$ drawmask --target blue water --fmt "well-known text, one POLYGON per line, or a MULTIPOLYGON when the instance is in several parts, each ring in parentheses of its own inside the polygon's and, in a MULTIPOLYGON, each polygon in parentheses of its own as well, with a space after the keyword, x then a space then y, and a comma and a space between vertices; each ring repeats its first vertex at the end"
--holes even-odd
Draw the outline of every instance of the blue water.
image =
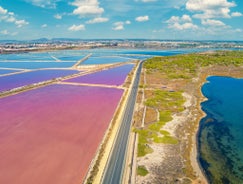
POLYGON ((49 69, 47 70, 42 70, 32 71, 16 74, 11 75, 7 76, 0 76, 0 92, 1 92, 24 86, 45 81, 50 80, 61 77, 72 75, 78 73, 80 73, 80 71, 74 70, 54 69, 49 69))
POLYGON ((40 61, 46 61, 50 62, 61 61, 69 61, 73 62, 77 61, 81 59, 85 56, 85 53, 81 53, 68 51, 54 51, 50 52, 39 52, 25 53, 7 54, 0 54, 0 61, 27 61, 31 62, 40 61))
POLYGON ((118 57, 112 56, 114 57, 109 57, 105 56, 107 57, 90 57, 86 60, 83 62, 82 63, 83 65, 98 64, 108 64, 115 63, 124 62, 132 60, 131 58, 118 57))
POLYGON ((21 70, 16 70, 4 69, 0 68, 0 76, 6 74, 8 74, 20 71, 21 70))
POLYGON ((36 62, 38 61, 32 62, 20 62, 22 61, 15 62, 9 61, 11 62, 0 62, 0 67, 4 68, 8 68, 25 69, 31 69, 48 68, 65 68, 72 67, 76 62, 44 62, 36 62))
POLYGON ((90 54, 91 52, 93 57, 118 56, 124 57, 135 56, 165 56, 178 54, 190 52, 190 50, 148 50, 128 49, 91 49, 87 50, 62 50, 58 51, 42 52, 21 53, 11 54, 0 54, 0 61, 54 61, 57 59, 63 61, 77 61, 81 59, 86 55, 90 54))
POLYGON ((86 50, 64 50, 44 52, 19 53, 13 54, 0 54, 0 67, 5 68, 27 69, 50 68, 65 68, 73 66, 76 62, 80 60, 92 52, 91 58, 82 64, 106 64, 120 62, 126 62, 130 60, 137 59, 143 60, 151 57, 158 56, 168 56, 189 53, 195 52, 206 51, 206 49, 187 49, 165 50, 155 50, 149 49, 145 50, 133 49, 90 49, 86 50))
POLYGON ((198 136, 199 146, 199 161, 210 183, 229 184, 227 183, 238 184, 243 183, 243 79, 238 79, 227 77, 212 76, 207 79, 209 83, 205 83, 202 88, 202 93, 209 99, 202 103, 202 109, 208 115, 200 121, 200 128, 198 136))
POLYGON ((72 66, 78 61, 87 55, 91 53, 93 54, 89 59, 81 64, 108 64, 112 63, 132 61, 132 60, 137 59, 143 60, 155 56, 166 56, 187 53, 195 51, 193 50, 155 50, 119 49, 90 49, 88 50, 65 50, 46 52, 21 53, 11 54, 0 54, 0 67, 4 68, 21 69, 28 69, 51 68, 67 68, 72 66))

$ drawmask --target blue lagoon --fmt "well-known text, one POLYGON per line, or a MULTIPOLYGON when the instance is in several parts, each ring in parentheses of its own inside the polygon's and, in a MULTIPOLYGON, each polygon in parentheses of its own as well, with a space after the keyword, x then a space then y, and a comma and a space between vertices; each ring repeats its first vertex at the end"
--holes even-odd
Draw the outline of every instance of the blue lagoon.
POLYGON ((201 104, 202 108, 206 115, 200 122, 200 129, 198 134, 199 160, 201 166, 210 183, 218 183, 222 184, 237 183, 243 183, 243 177, 243 127, 243 79, 238 79, 227 77, 212 76, 208 78, 208 82, 203 85, 202 90, 203 94, 208 100, 201 104))

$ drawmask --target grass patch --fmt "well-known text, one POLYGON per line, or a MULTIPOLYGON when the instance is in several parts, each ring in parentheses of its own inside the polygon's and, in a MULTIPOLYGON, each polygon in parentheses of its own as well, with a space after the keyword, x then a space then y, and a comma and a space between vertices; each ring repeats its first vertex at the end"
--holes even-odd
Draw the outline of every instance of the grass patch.
POLYGON ((137 155, 138 157, 142 157, 148 154, 153 152, 153 149, 151 147, 150 148, 148 144, 146 144, 138 143, 138 151, 137 155))
POLYGON ((138 166, 137 170, 137 174, 141 176, 145 176, 149 173, 145 166, 138 166))
MULTIPOLYGON (((167 117, 171 116, 171 112, 181 112, 182 108, 182 104, 183 105, 185 101, 182 95, 182 92, 178 91, 172 92, 164 90, 155 90, 152 95, 152 97, 146 100, 145 105, 149 107, 159 109, 160 112, 165 114, 161 114, 161 116, 163 116, 167 115, 167 117)), ((167 121, 169 120, 164 120, 167 121)))
POLYGON ((183 105, 185 101, 182 95, 182 92, 178 91, 172 91, 174 92, 163 90, 155 90, 151 96, 151 97, 146 100, 145 105, 149 107, 154 108, 159 110, 159 121, 155 123, 152 123, 142 130, 137 130, 135 131, 139 134, 138 147, 138 157, 141 157, 154 151, 149 147, 149 143, 153 142, 157 143, 172 144, 177 144, 178 140, 170 135, 170 133, 166 131, 161 130, 165 124, 173 119, 172 117, 172 113, 180 112, 184 109, 183 105))
POLYGON ((171 144, 178 144, 178 140, 175 138, 168 135, 164 135, 166 136, 160 137, 158 136, 153 138, 153 141, 156 143, 171 144))
POLYGON ((170 111, 164 111, 160 112, 160 121, 163 122, 168 122, 172 120, 172 118, 173 120, 172 115, 170 111))
POLYGON ((145 156, 145 155, 153 152, 153 149, 148 145, 149 141, 148 139, 153 137, 153 133, 147 130, 134 130, 139 134, 138 145, 138 150, 137 155, 138 157, 142 157, 145 156))
POLYGON ((164 130, 160 130, 160 133, 165 136, 169 136, 171 134, 169 132, 164 130))

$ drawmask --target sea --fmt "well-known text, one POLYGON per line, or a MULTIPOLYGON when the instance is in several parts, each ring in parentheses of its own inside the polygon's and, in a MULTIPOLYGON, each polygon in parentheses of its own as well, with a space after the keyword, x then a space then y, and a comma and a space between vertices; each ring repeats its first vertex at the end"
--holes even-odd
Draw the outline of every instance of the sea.
POLYGON ((207 77, 207 82, 202 87, 202 93, 208 99, 201 104, 202 109, 207 115, 201 120, 198 135, 198 140, 199 162, 207 178, 209 183, 216 184, 243 184, 243 79, 238 79, 229 77, 213 76, 207 77))

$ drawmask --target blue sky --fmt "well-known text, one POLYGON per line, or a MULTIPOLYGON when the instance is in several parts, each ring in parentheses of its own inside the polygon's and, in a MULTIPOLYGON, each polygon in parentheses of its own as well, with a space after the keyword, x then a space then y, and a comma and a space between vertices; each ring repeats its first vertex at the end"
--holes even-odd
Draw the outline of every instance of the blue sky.
POLYGON ((158 39, 179 39, 202 40, 243 40, 243 0, 237 0, 233 1, 229 0, 10 0, 0 0, 0 40, 10 39, 25 40, 44 38, 79 38, 83 39, 110 38, 135 38, 158 39))

